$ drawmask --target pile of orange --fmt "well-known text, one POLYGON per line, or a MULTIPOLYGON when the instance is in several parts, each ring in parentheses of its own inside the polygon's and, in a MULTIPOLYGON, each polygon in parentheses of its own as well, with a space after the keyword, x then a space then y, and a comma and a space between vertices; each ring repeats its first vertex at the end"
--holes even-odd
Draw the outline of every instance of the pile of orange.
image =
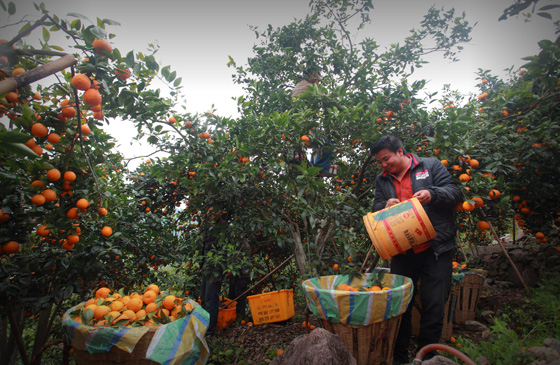
POLYGON ((375 285, 371 287, 365 288, 356 288, 344 283, 339 285, 336 288, 336 290, 347 291, 352 291, 356 292, 361 291, 373 291, 371 292, 387 290, 393 289, 390 287, 382 287, 379 285, 375 285))
POLYGON ((93 297, 77 310, 70 315, 76 322, 95 327, 115 327, 126 326, 130 327, 149 326, 156 326, 171 322, 190 314, 193 310, 193 306, 182 298, 160 291, 157 285, 151 284, 142 292, 137 292, 127 295, 120 291, 113 291, 107 287, 103 287, 96 290, 93 297))

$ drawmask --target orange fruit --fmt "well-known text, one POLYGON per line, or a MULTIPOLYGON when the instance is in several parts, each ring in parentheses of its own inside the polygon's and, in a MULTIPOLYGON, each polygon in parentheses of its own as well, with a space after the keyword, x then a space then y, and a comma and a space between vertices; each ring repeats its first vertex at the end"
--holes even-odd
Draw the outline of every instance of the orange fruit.
POLYGON ((448 161, 446 160, 441 160, 441 163, 445 166, 447 166, 448 165, 448 161))
POLYGON ((540 240, 541 239, 545 238, 544 234, 541 232, 537 232, 535 235, 536 238, 540 240))
POLYGON ((92 304, 96 304, 97 302, 97 298, 92 298, 90 299, 84 304, 84 308, 86 308, 90 305, 92 304))
POLYGON ((102 120, 104 119, 104 115, 102 111, 98 111, 100 112, 93 112, 95 113, 93 115, 94 119, 98 120, 102 120))
POLYGON ((110 292, 110 289, 106 287, 102 287, 96 290, 95 297, 98 298, 107 298, 110 292))
POLYGON ((136 312, 136 320, 140 320, 145 318, 147 313, 146 312, 144 309, 142 309, 136 312))
POLYGON ((302 135, 301 137, 301 141, 307 144, 309 143, 310 139, 307 135, 302 135))
POLYGON ((154 284, 149 285, 146 289, 146 291, 152 291, 156 293, 157 294, 159 294, 159 289, 158 285, 154 284))
POLYGON ((333 268, 335 271, 339 271, 339 265, 338 264, 334 264, 333 267, 333 268))
POLYGON ((40 194, 43 195, 45 197, 46 201, 51 202, 56 200, 57 198, 56 192, 54 190, 50 189, 46 189, 40 194))
POLYGON ((94 311, 94 318, 95 320, 99 320, 101 319, 105 316, 109 314, 111 310, 109 306, 103 305, 96 307, 94 311))
POLYGON ((172 295, 169 295, 165 297, 163 303, 162 302, 163 307, 169 310, 173 309, 175 307, 175 303, 176 297, 172 295))
POLYGON ((31 134, 36 137, 43 138, 41 137, 46 137, 48 134, 48 129, 41 123, 34 123, 31 128, 31 134))
POLYGON ((127 80, 130 76, 130 71, 127 69, 121 68, 117 68, 116 70, 115 68, 115 73, 117 76, 117 78, 123 81, 127 80))
POLYGON ((14 241, 8 241, 8 242, 3 244, 1 248, 2 248, 3 253, 8 254, 12 254, 18 252, 20 249, 20 245, 18 242, 14 241))
POLYGON ((511 199, 515 202, 517 202, 521 200, 521 197, 519 196, 515 196, 511 199))
POLYGON ((70 171, 66 171, 64 174, 63 178, 65 181, 72 182, 76 180, 76 174, 74 172, 70 171))
POLYGON ((100 55, 105 55, 104 51, 109 52, 107 53, 112 53, 113 49, 107 39, 95 39, 92 44, 96 52, 100 55))
POLYGON ((100 215, 107 215, 108 213, 107 209, 102 207, 103 208, 99 208, 98 213, 100 215))
POLYGON ((76 108, 68 106, 63 108, 62 107, 61 114, 66 118, 73 118, 76 114, 77 113, 76 108))
POLYGON ((475 201, 475 208, 480 208, 480 207, 484 206, 484 202, 482 198, 480 197, 473 197, 472 200, 475 201))
POLYGON ((149 313, 157 311, 158 307, 156 303, 154 302, 153 302, 146 305, 145 310, 148 314, 149 313))
POLYGON ((488 230, 490 227, 489 223, 485 221, 479 221, 477 225, 479 230, 484 231, 484 230, 488 230))
POLYGON ((49 170, 46 175, 48 179, 52 181, 56 181, 60 179, 61 175, 60 171, 58 169, 54 168, 50 170, 49 170))
POLYGON ((283 354, 284 352, 284 350, 280 349, 278 349, 276 353, 276 356, 279 356, 283 354))
POLYGON ((81 125, 81 129, 82 135, 88 136, 91 132, 91 130, 87 124, 83 124, 81 125))
POLYGON ((38 206, 40 206, 44 204, 46 200, 46 198, 41 194, 36 194, 32 199, 32 203, 38 206))
POLYGON ((25 69, 21 67, 17 67, 12 70, 12 77, 15 76, 19 75, 20 74, 25 73, 25 69))
POLYGON ((60 137, 59 135, 55 133, 51 133, 47 138, 47 140, 51 143, 56 143, 60 142, 60 137))
POLYGON ((37 229, 37 235, 41 236, 42 237, 47 237, 50 232, 46 225, 42 225, 44 226, 39 226, 37 229))
POLYGON ((92 88, 93 89, 86 90, 82 96, 82 98, 83 102, 91 106, 99 105, 101 103, 102 99, 101 94, 97 90, 92 88))
POLYGON ((40 146, 36 145, 31 148, 37 155, 41 156, 43 152, 43 150, 40 146))
POLYGON ((155 302, 157 295, 154 291, 150 290, 148 290, 143 294, 142 299, 143 303, 147 305, 148 304, 154 302, 155 302))
POLYGON ((110 307, 112 311, 121 311, 125 306, 123 302, 119 300, 116 300, 111 303, 110 307))
POLYGON ((5 97, 7 101, 14 103, 18 102, 19 100, 19 95, 17 92, 11 91, 12 92, 8 92, 5 97))
POLYGON ((142 299, 138 298, 131 298, 129 302, 126 304, 126 308, 136 313, 137 312, 142 309, 143 305, 142 299))
POLYGON ((466 182, 470 181, 470 177, 469 175, 464 173, 459 176, 459 180, 462 181, 466 182))
POLYGON ((376 285, 372 287, 368 290, 373 291, 380 291, 383 289, 380 286, 376 285))
POLYGON ((170 117, 168 120, 170 124, 174 124, 176 121, 177 120, 173 117, 170 117))
POLYGON ((82 209, 86 209, 88 208, 90 204, 86 199, 82 198, 83 199, 79 199, 76 203, 76 207, 82 210, 82 209))
POLYGON ((77 219, 78 217, 78 211, 76 207, 69 209, 66 214, 69 219, 77 219))
POLYGON ((475 207, 474 205, 467 201, 463 202, 462 206, 465 211, 473 211, 475 207))
POLYGON ((479 166, 479 162, 475 159, 469 159, 471 160, 467 161, 471 168, 473 168, 473 169, 478 167, 479 166))
POLYGON ((72 79, 71 83, 74 88, 83 91, 85 91, 91 88, 91 80, 87 75, 83 74, 76 74, 72 79))
POLYGON ((496 189, 491 189, 488 195, 492 200, 496 200, 500 195, 500 191, 496 189))
POLYGON ((130 310, 125 310, 118 319, 119 321, 123 319, 128 319, 128 322, 122 324, 124 325, 128 324, 135 320, 136 318, 136 314, 134 311, 130 310))
POLYGON ((101 230, 102 235, 107 237, 111 235, 112 233, 112 228, 107 226, 105 226, 104 228, 103 226, 102 232, 101 230))
POLYGON ((89 110, 93 111, 94 112, 102 112, 102 108, 100 104, 99 105, 95 105, 90 107, 89 110))
POLYGON ((71 244, 75 244, 79 242, 79 236, 77 235, 69 235, 68 238, 68 242, 71 244))

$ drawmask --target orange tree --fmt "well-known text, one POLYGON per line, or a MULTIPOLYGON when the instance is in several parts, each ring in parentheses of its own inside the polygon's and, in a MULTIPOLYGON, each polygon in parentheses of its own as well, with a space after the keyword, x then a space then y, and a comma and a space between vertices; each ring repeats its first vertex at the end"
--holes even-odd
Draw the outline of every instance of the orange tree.
MULTIPOLYGON (((147 54, 128 52, 125 56, 108 41, 115 36, 107 31, 105 27, 118 24, 108 19, 98 19, 94 22, 79 14, 69 14, 70 19, 63 19, 49 13, 42 5, 36 5, 37 17, 27 16, 22 22, 13 22, 13 38, 1 42, 2 81, 0 141, 0 194, 1 200, 0 245, 0 326, 5 334, 0 342, 1 363, 9 363, 17 348, 24 363, 40 363, 42 352, 53 331, 60 336, 60 327, 54 326, 60 314, 70 303, 79 301, 97 286, 126 287, 150 280, 160 265, 169 262, 169 250, 176 238, 165 223, 165 217, 148 212, 142 205, 149 192, 130 183, 123 172, 122 157, 114 150, 115 142, 105 131, 109 125, 108 116, 114 117, 125 114, 127 107, 118 101, 131 96, 142 106, 142 115, 133 120, 139 125, 155 123, 176 97, 180 81, 168 67, 160 68, 153 55, 158 50, 151 47, 147 54), (171 99, 159 95, 158 89, 152 86, 156 76, 170 86, 171 99), (34 342, 23 343, 22 337, 29 325, 36 332, 34 342)), ((0 2, 4 17, 15 14, 15 4, 0 2)), ((11 33, 7 27, 4 34, 11 33)))
POLYGON ((469 244, 494 240, 487 225, 479 222, 489 222, 500 237, 505 233, 516 234, 519 228, 535 235, 544 244, 547 235, 559 221, 558 171, 556 162, 559 157, 558 140, 555 136, 559 125, 558 113, 559 73, 558 69, 559 39, 552 40, 545 39, 539 42, 540 51, 537 55, 524 58, 527 62, 518 70, 511 70, 508 80, 500 79, 487 70, 479 70, 479 94, 467 97, 448 92, 442 100, 442 108, 433 110, 431 114, 440 122, 433 124, 434 132, 432 137, 427 140, 434 151, 438 151, 439 157, 447 161, 448 167, 464 190, 465 206, 474 205, 474 210, 466 211, 460 206, 460 222, 469 244))

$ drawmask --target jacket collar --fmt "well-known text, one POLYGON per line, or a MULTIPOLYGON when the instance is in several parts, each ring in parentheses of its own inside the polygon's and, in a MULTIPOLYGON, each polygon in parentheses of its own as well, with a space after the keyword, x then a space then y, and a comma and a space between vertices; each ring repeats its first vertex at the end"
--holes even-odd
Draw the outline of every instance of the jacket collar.
MULTIPOLYGON (((414 168, 422 163, 422 159, 418 156, 414 154, 408 154, 405 156, 410 157, 410 164, 409 169, 412 171, 414 168)), ((385 170, 382 171, 381 176, 385 177, 392 174, 385 170)))

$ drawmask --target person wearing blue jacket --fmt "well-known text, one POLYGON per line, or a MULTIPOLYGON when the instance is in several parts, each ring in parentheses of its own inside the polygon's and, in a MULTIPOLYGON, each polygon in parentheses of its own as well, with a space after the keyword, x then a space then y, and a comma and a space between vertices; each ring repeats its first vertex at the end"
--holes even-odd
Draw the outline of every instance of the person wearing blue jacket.
MULTIPOLYGON (((406 153, 401 140, 394 136, 383 136, 371 147, 371 154, 376 158, 383 171, 376 177, 373 208, 374 212, 391 206, 403 201, 416 197, 422 205, 434 228, 437 236, 428 242, 414 247, 403 253, 392 257, 390 265, 391 273, 405 276, 411 278, 414 284, 414 297, 417 293, 418 283, 421 282, 420 296, 422 309, 419 335, 417 339, 418 349, 430 344, 439 342, 443 327, 445 305, 451 289, 452 279, 452 261, 455 255, 456 243, 455 207, 461 200, 461 191, 446 168, 437 158, 421 158, 416 155, 406 153)), ((409 363, 408 352, 412 332, 411 317, 412 305, 409 306, 403 316, 395 344, 393 364, 409 363)), ((436 355, 432 353, 424 358, 427 359, 436 355)), ((415 302, 413 297, 411 303, 415 302)))

